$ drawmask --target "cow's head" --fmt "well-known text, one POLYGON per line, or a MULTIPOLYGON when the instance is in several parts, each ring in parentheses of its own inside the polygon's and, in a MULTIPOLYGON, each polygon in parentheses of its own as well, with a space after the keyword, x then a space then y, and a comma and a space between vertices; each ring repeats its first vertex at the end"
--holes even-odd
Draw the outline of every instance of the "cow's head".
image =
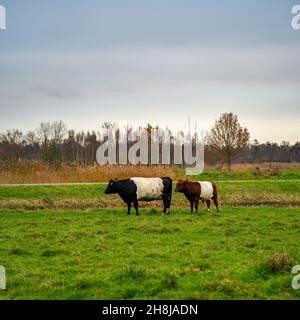
POLYGON ((117 186, 116 186, 118 179, 111 179, 109 182, 105 191, 105 194, 113 194, 117 192, 117 186))
POLYGON ((176 185, 175 193, 176 192, 178 192, 183 193, 186 189, 186 182, 187 181, 179 180, 176 185))

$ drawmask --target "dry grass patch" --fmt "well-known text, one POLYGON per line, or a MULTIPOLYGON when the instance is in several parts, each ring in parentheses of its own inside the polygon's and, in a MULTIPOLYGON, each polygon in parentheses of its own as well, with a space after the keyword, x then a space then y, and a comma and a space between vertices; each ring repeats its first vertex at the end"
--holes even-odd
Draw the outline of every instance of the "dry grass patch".
POLYGON ((0 184, 45 183, 64 183, 97 182, 107 181, 113 178, 125 179, 134 176, 140 177, 169 176, 175 180, 179 177, 168 167, 164 166, 128 165, 94 165, 86 166, 62 164, 59 168, 55 168, 40 161, 23 161, 11 163, 0 161, 0 184))

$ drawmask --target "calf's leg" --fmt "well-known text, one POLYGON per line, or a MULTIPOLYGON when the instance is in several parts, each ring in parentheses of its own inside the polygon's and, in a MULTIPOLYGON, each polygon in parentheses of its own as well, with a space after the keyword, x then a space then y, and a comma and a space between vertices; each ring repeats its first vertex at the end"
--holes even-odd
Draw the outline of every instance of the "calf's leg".
POLYGON ((213 184, 213 200, 215 205, 217 209, 218 214, 220 212, 219 208, 218 193, 217 188, 215 184, 213 184))
POLYGON ((215 205, 217 209, 217 212, 220 213, 219 206, 218 198, 216 197, 214 197, 213 200, 215 205))
POLYGON ((190 202, 191 212, 192 215, 194 207, 194 202, 192 199, 190 202))
POLYGON ((126 214, 130 215, 131 207, 131 202, 127 202, 128 213, 126 214))
POLYGON ((198 210, 199 204, 200 199, 198 198, 196 198, 195 203, 196 214, 198 214, 198 210))
POLYGON ((210 211, 211 201, 209 200, 206 201, 207 205, 208 212, 210 215, 210 211))

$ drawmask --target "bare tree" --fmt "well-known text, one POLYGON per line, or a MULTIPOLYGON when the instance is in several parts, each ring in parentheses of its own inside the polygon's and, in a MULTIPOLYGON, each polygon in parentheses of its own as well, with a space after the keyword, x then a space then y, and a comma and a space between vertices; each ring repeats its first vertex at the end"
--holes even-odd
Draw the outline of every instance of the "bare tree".
POLYGON ((42 122, 37 130, 37 134, 43 151, 43 160, 45 160, 47 159, 47 155, 48 149, 50 144, 52 127, 50 122, 42 122))
POLYGON ((246 148, 248 144, 250 139, 250 135, 248 129, 241 126, 236 115, 232 113, 223 113, 219 119, 215 121, 215 124, 211 131, 207 137, 207 143, 211 149, 221 156, 222 159, 226 161, 229 170, 231 170, 231 164, 233 159, 241 152, 246 148))
POLYGON ((33 145, 38 142, 38 139, 35 132, 33 131, 29 131, 25 136, 25 140, 27 144, 32 145, 33 145))
POLYGON ((43 160, 58 165, 62 160, 62 152, 60 147, 67 132, 65 124, 61 121, 56 121, 51 123, 49 122, 42 122, 37 130, 37 134, 39 138, 42 147, 43 153, 43 160))
MULTIPOLYGON (((0 134, 0 166, 2 161, 9 161, 14 162, 22 160, 43 160, 53 165, 59 165, 63 162, 70 164, 75 163, 82 165, 88 165, 96 162, 96 151, 99 146, 106 141, 108 132, 114 124, 107 122, 103 124, 99 132, 77 132, 71 129, 66 135, 65 125, 60 121, 56 122, 42 122, 36 132, 30 131, 23 134, 19 129, 12 129, 0 134)), ((233 159, 239 163, 287 162, 300 162, 300 143, 298 142, 293 146, 284 140, 281 144, 269 142, 261 143, 255 139, 250 145, 248 130, 241 127, 235 114, 229 113, 222 116, 216 123, 206 140, 209 144, 205 144, 205 160, 207 164, 216 165, 220 159, 225 160, 230 168, 233 159), (217 157, 216 150, 220 156, 217 157)), ((171 137, 170 147, 170 163, 174 166, 174 135, 168 127, 163 131, 157 127, 160 131, 159 146, 159 159, 162 160, 163 156, 163 149, 162 145, 163 139, 162 132, 171 137)), ((124 127, 127 131, 127 151, 135 143, 128 138, 131 132, 136 132, 133 128, 128 126, 124 127)), ((120 142, 118 130, 116 134, 117 144, 117 155, 118 155, 120 142)), ((148 137, 151 138, 151 125, 147 126, 148 137)), ((117 156, 117 162, 121 161, 117 156)), ((182 154, 184 158, 184 150, 182 154)))
POLYGON ((66 126, 62 121, 56 121, 51 124, 52 138, 52 142, 58 144, 62 143, 63 139, 67 133, 66 126))
POLYGON ((63 157, 62 147, 62 143, 65 136, 67 132, 65 124, 61 121, 56 121, 51 124, 51 138, 49 150, 47 159, 52 165, 56 166, 56 167, 60 165, 63 160, 62 155, 63 157))
POLYGON ((102 130, 103 130, 105 135, 108 136, 109 130, 113 128, 114 124, 114 123, 108 121, 104 122, 101 126, 102 130))
POLYGON ((8 158, 13 161, 22 159, 21 158, 21 154, 22 146, 24 145, 23 134, 20 130, 16 129, 11 129, 6 131, 6 133, 1 135, 0 138, 0 142, 7 147, 6 148, 8 154, 8 158))

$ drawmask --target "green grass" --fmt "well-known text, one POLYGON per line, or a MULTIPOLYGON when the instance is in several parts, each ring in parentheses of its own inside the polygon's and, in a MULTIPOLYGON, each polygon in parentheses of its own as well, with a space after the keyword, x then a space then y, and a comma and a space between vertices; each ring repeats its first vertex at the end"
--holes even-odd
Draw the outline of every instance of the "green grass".
POLYGON ((174 209, 171 215, 166 217, 152 209, 142 209, 140 217, 126 216, 124 209, 82 211, 0 212, 0 265, 6 266, 7 276, 7 291, 0 291, 0 299, 300 299, 300 290, 294 291, 291 286, 293 276, 288 269, 273 274, 267 269, 268 257, 277 252, 287 252, 296 264, 300 264, 300 231, 300 209, 276 208, 231 208, 225 207, 221 216, 202 214, 198 216, 191 216, 187 209, 174 209))
POLYGON ((199 180, 240 180, 217 183, 222 205, 222 216, 208 216, 202 206, 200 216, 189 215, 188 204, 182 194, 173 194, 171 215, 167 217, 161 215, 161 202, 150 203, 150 208, 142 208, 140 217, 127 217, 123 203, 117 195, 106 196, 104 192, 106 185, 0 187, 0 265, 5 265, 7 272, 7 291, 0 291, 0 299, 300 299, 300 291, 294 291, 291 287, 292 275, 288 269, 272 274, 268 269, 268 258, 275 253, 288 253, 295 264, 299 264, 300 210, 288 206, 300 207, 300 181, 289 181, 300 178, 298 170, 283 170, 279 172, 260 172, 259 176, 253 169, 230 172, 219 170, 206 170, 199 180), (102 208, 95 210, 74 211, 75 209, 102 208), (259 207, 261 205, 271 205, 283 208, 259 207))
POLYGON ((60 185, 56 186, 6 186, 0 186, 0 200, 19 199, 41 199, 50 199, 54 200, 65 199, 82 199, 102 197, 104 196, 105 185, 100 184, 98 185, 70 185, 64 186, 60 185))
MULTIPOLYGON (((113 206, 118 207, 123 206, 122 202, 117 195, 108 196, 103 193, 107 185, 100 185, 62 186, 38 186, 0 187, 0 207, 3 209, 12 209, 14 210, 24 208, 30 209, 41 208, 72 208, 104 208, 113 206), (60 201, 54 205, 52 201, 60 201)), ((300 206, 300 181, 288 181, 259 180, 255 181, 247 181, 221 182, 217 183, 218 189, 222 205, 258 205, 291 206, 300 206)), ((177 208, 186 207, 187 203, 182 194, 173 194, 173 199, 172 206, 177 208)))
MULTIPOLYGON (((21 199, 49 199, 53 200, 74 199, 90 199, 107 197, 104 193, 106 186, 105 184, 101 184, 97 185, 87 185, 73 186, 69 185, 65 186, 17 186, 19 187, 0 186, 0 200, 21 199)), ((298 195, 300 198, 300 180, 298 181, 250 181, 242 182, 238 181, 234 182, 221 182, 217 183, 220 195, 224 198, 231 195, 254 195, 258 196, 263 194, 268 195, 298 195)), ((175 188, 175 183, 173 188, 175 188)))
MULTIPOLYGON (((289 180, 300 179, 300 169, 288 169, 266 168, 262 168, 258 169, 254 168, 248 168, 246 169, 234 169, 230 171, 223 169, 205 169, 201 175, 194 177, 195 180, 214 180, 218 181, 229 180, 266 180, 264 179, 273 180, 289 180)), ((185 172, 184 169, 175 168, 174 170, 178 176, 184 176, 185 172)))

